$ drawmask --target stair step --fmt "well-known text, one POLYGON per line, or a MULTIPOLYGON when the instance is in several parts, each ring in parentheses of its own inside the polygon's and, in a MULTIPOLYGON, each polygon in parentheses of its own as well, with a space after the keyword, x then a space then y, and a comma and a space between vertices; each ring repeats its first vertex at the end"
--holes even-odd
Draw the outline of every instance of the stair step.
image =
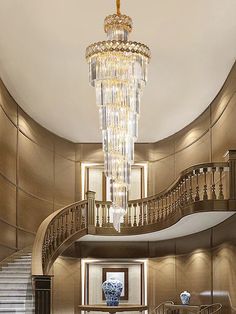
POLYGON ((7 300, 3 301, 0 301, 0 309, 5 308, 13 308, 11 309, 18 308, 22 309, 29 308, 33 308, 34 306, 34 305, 33 301, 23 300, 24 301, 18 300, 7 300))
POLYGON ((5 298, 6 296, 13 297, 31 297, 33 296, 32 291, 32 290, 28 289, 30 290, 15 289, 17 290, 0 290, 0 297, 5 298))
POLYGON ((31 273, 30 269, 18 269, 14 270, 10 269, 11 270, 7 269, 5 269, 1 271, 0 274, 27 274, 29 277, 31 274, 31 273))
POLYGON ((12 279, 27 279, 25 278, 31 279, 31 277, 28 273, 24 274, 14 273, 8 273, 0 272, 0 281, 1 283, 1 279, 8 279, 9 277, 10 281, 12 279))
POLYGON ((19 308, 1 308, 0 311, 1 314, 33 314, 34 312, 34 308, 25 309, 19 308))

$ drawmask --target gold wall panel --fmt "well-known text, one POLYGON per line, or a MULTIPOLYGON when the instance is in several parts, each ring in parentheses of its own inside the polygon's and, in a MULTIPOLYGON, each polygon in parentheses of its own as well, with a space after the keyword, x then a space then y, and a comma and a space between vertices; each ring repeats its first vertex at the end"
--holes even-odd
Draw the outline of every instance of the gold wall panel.
POLYGON ((53 212, 53 203, 38 199, 20 190, 19 189, 18 196, 18 210, 17 214, 18 216, 18 226, 32 232, 36 232, 39 226, 44 219, 53 212))
POLYGON ((55 153, 65 158, 70 160, 75 161, 75 144, 71 142, 57 136, 55 136, 55 153))
POLYGON ((175 154, 175 178, 176 176, 177 178, 181 171, 182 171, 191 166, 199 163, 210 162, 210 138, 209 133, 207 133, 196 142, 185 149, 175 154))
POLYGON ((53 196, 54 192, 53 189, 54 175, 53 171, 54 153, 36 144, 23 135, 24 134, 19 133, 19 186, 24 190, 43 199, 50 201, 53 201, 53 196))
POLYGON ((190 124, 177 133, 175 135, 175 152, 177 153, 178 151, 186 149, 186 148, 191 145, 195 145, 193 143, 199 140, 205 133, 209 131, 210 123, 210 108, 207 108, 199 117, 190 124))
POLYGON ((236 223, 236 214, 234 214, 234 215, 225 221, 223 223, 219 224, 213 228, 212 242, 213 246, 214 247, 218 246, 223 243, 230 243, 236 245, 236 233, 235 229, 236 223))
POLYGON ((148 260, 148 289, 147 293, 148 299, 148 303, 151 309, 155 307, 159 304, 168 300, 176 301, 176 288, 175 275, 176 277, 175 270, 175 256, 166 257, 148 260))
POLYGON ((18 229, 17 231, 18 239, 18 249, 20 250, 29 246, 33 245, 34 240, 35 236, 34 234, 18 229))
POLYGON ((213 160, 219 161, 223 160, 223 157, 227 150, 236 148, 235 124, 236 112, 236 93, 235 93, 224 112, 224 113, 220 118, 217 123, 213 126, 212 131, 212 146, 213 160))
POLYGON ((11 224, 15 225, 16 223, 16 186, 12 184, 0 175, 0 217, 11 224))
POLYGON ((0 261, 1 261, 14 253, 15 253, 15 250, 10 248, 8 248, 4 246, 3 247, 0 243, 0 261))
POLYGON ((175 175, 175 170, 174 155, 171 155, 171 156, 155 162, 150 162, 148 166, 148 195, 150 196, 160 192, 166 188, 171 185, 175 178, 174 173, 175 175))
POLYGON ((33 141, 39 145, 48 148, 49 150, 53 150, 54 148, 54 135, 46 129, 41 126, 31 118, 20 108, 19 109, 19 127, 20 131, 33 141))
POLYGON ((215 125, 216 122, 222 114, 228 103, 231 98, 236 91, 236 64, 234 64, 229 74, 227 79, 224 84, 222 88, 211 104, 211 123, 215 125))
POLYGON ((59 257, 55 262, 53 266, 53 276, 54 274, 53 283, 53 314, 66 314, 77 313, 77 306, 82 303, 80 297, 81 293, 81 289, 80 285, 81 277, 80 259, 67 258, 59 257))
POLYGON ((69 160, 56 155, 55 158, 55 192, 54 197, 55 203, 64 205, 68 205, 74 202, 75 200, 75 162, 69 160))
POLYGON ((88 143, 84 144, 76 144, 76 161, 92 162, 99 163, 103 163, 104 157, 103 158, 102 144, 100 143, 88 143))
POLYGON ((17 136, 17 132, 16 128, 8 118, 4 112, 3 111, 1 107, 0 108, 0 129, 1 127, 0 134, 0 172, 12 182, 15 183, 16 181, 16 150, 17 136))
POLYGON ((12 122, 16 125, 17 123, 17 105, 16 103, 7 90, 3 83, 1 79, 0 80, 0 104, 12 122))
MULTIPOLYGON (((191 304, 212 304, 211 291, 211 252, 207 251, 198 251, 191 253, 193 254, 176 256, 176 292, 179 297, 180 293, 186 290, 191 292, 191 304)), ((178 301, 180 302, 180 298, 178 301)))
POLYGON ((231 245, 224 244, 213 251, 213 301, 223 304, 222 314, 236 314, 236 269, 235 265, 236 255, 236 247, 231 245))
POLYGON ((0 244, 6 245, 6 246, 14 248, 16 247, 16 228, 1 221, 0 222, 0 244))

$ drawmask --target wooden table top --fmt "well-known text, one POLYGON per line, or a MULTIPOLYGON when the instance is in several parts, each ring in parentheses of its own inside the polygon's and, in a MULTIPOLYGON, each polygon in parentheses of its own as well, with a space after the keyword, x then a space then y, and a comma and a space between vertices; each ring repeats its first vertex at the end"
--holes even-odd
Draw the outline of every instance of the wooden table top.
POLYGON ((83 311, 96 311, 114 313, 118 312, 135 311, 143 311, 148 310, 148 306, 140 305, 123 305, 123 304, 116 306, 99 305, 95 304, 97 305, 79 305, 78 308, 83 311))

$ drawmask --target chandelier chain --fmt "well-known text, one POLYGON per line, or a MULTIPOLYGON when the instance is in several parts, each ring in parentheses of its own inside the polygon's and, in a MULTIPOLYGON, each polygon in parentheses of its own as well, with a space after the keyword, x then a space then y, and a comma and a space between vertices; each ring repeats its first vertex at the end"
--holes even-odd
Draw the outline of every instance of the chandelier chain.
POLYGON ((121 6, 120 1, 121 0, 116 0, 117 14, 117 15, 121 15, 120 6, 121 6))

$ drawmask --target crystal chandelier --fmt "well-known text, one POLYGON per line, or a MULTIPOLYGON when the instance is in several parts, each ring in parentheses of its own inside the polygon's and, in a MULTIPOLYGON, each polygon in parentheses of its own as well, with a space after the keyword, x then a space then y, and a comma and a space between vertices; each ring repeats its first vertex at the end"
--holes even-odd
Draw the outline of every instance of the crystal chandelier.
POLYGON ((96 101, 99 108, 100 120, 100 127, 102 131, 104 158, 105 175, 110 180, 111 188, 111 196, 113 212, 113 224, 116 230, 120 232, 120 223, 127 210, 127 195, 130 188, 131 165, 134 163, 134 143, 137 139, 138 135, 138 122, 140 111, 140 98, 143 89, 147 81, 147 68, 150 58, 150 50, 146 45, 128 40, 128 36, 132 29, 132 19, 129 17, 120 13, 120 0, 116 0, 117 8, 117 13, 106 17, 104 23, 104 28, 107 35, 107 40, 90 45, 86 50, 86 57, 89 67, 89 80, 91 85, 96 88, 96 101))

